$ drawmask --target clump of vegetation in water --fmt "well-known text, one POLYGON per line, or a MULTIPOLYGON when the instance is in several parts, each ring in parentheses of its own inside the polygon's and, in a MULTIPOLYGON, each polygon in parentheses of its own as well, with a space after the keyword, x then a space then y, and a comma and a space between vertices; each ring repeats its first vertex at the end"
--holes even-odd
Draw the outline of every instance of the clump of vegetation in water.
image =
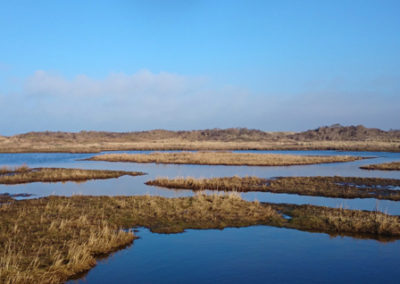
POLYGON ((373 164, 359 167, 362 169, 371 170, 379 170, 396 171, 400 171, 400 162, 391 162, 391 163, 373 164))
POLYGON ((147 185, 159 186, 168 188, 179 189, 204 190, 231 191, 243 192, 256 191, 278 193, 282 193, 339 198, 371 198, 391 200, 395 201, 400 200, 400 191, 391 188, 400 186, 400 180, 394 179, 372 178, 346 177, 281 177, 273 179, 267 179, 256 177, 236 177, 206 178, 194 178, 190 177, 182 178, 158 178, 154 180, 146 182, 147 185))
POLYGON ((167 153, 156 152, 148 154, 106 154, 95 156, 88 160, 118 162, 152 163, 171 164, 190 164, 213 165, 234 165, 257 166, 279 166, 304 165, 324 163, 345 162, 358 160, 363 158, 352 156, 310 156, 300 155, 278 154, 266 154, 244 153, 220 152, 187 152, 167 153))
POLYGON ((136 176, 145 174, 140 172, 103 170, 71 169, 67 168, 30 168, 24 165, 23 166, 15 168, 4 167, 0 168, 0 184, 16 184, 36 182, 65 182, 70 181, 81 182, 96 179, 102 179, 117 178, 125 175, 136 176))
POLYGON ((0 283, 59 283, 91 268, 96 264, 95 256, 109 253, 132 243, 135 237, 132 232, 123 229, 138 227, 148 227, 152 232, 165 233, 177 233, 189 229, 222 229, 228 227, 239 227, 255 225, 265 225, 328 233, 332 235, 344 234, 365 238, 374 238, 385 240, 400 238, 400 217, 387 215, 383 213, 329 208, 306 205, 271 204, 243 201, 237 193, 206 195, 200 193, 193 197, 177 198, 165 198, 153 196, 118 196, 114 197, 94 196, 50 197, 9 202, 1 204, 0 209, 0 283))

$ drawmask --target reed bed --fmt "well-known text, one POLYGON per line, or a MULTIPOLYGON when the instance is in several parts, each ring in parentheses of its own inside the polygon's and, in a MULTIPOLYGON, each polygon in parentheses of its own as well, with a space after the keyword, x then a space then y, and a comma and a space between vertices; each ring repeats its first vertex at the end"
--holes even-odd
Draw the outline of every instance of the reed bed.
POLYGON ((190 177, 182 178, 158 178, 154 180, 145 182, 149 185, 176 189, 207 190, 244 192, 255 191, 304 195, 313 196, 320 196, 338 198, 371 198, 400 201, 400 190, 392 189, 394 187, 400 187, 400 180, 394 179, 372 178, 342 177, 337 176, 333 177, 281 177, 273 179, 265 179, 257 177, 236 177, 208 178, 194 178, 190 177))
POLYGON ((0 171, 0 184, 18 184, 36 182, 65 182, 69 181, 80 182, 96 179, 102 179, 117 178, 126 175, 135 176, 142 175, 145 173, 139 172, 120 171, 106 170, 93 170, 79 169, 57 168, 30 168, 26 166, 22 166, 16 168, 2 167, 0 171))
POLYGON ((392 162, 390 163, 373 164, 359 167, 362 169, 371 170, 378 170, 395 171, 400 171, 400 162, 392 162))
POLYGON ((278 154, 266 154, 244 153, 220 152, 185 152, 169 153, 155 152, 148 154, 105 154, 92 157, 88 160, 100 161, 119 162, 152 163, 169 164, 189 164, 212 165, 223 165, 258 166, 279 166, 304 165, 324 163, 347 162, 362 159, 361 157, 347 156, 308 156, 300 155, 278 154))
POLYGON ((365 238, 371 238, 385 241, 400 238, 400 220, 398 216, 392 216, 381 213, 329 208, 314 206, 302 206, 283 204, 271 204, 243 201, 238 193, 206 195, 199 192, 195 197, 175 198, 165 198, 153 196, 119 196, 115 197, 97 196, 49 197, 3 203, 0 207, 0 283, 58 283, 63 282, 77 274, 86 271, 96 264, 96 256, 109 253, 132 243, 135 237, 132 232, 122 229, 136 227, 148 227, 152 232, 165 233, 178 233, 188 229, 203 229, 265 225, 328 233, 333 235, 342 234, 365 238), (291 218, 283 218, 283 213, 291 218))

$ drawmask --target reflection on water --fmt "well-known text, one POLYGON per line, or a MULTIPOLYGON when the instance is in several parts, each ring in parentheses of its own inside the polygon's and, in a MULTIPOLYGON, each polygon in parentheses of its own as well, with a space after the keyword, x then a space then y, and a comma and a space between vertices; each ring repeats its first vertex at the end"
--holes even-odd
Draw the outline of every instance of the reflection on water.
MULTIPOLYGON (((245 228, 218 230, 190 230, 182 234, 165 235, 153 234, 145 229, 140 229, 139 235, 141 239, 135 240, 134 245, 102 261, 79 282, 88 283, 194 283, 230 283, 234 282, 263 283, 270 282, 323 283, 394 283, 399 279, 398 268, 400 261, 400 241, 382 243, 372 240, 362 240, 345 237, 332 238, 325 234, 313 233, 263 226, 245 228)), ((90 195, 139 195, 148 194, 170 197, 189 196, 194 193, 189 190, 172 190, 148 186, 144 182, 159 176, 171 177, 182 176, 205 177, 231 176, 236 175, 242 176, 251 175, 267 178, 278 176, 347 176, 400 178, 400 172, 368 171, 359 169, 359 165, 397 161, 400 161, 400 153, 343 152, 329 151, 259 151, 265 153, 279 153, 325 155, 357 155, 374 158, 345 163, 282 167, 259 167, 145 164, 86 161, 78 160, 88 158, 92 154, 65 154, 61 153, 49 154, 0 154, 0 165, 16 166, 25 163, 31 167, 58 167, 94 169, 109 169, 148 172, 147 176, 126 176, 116 179, 90 181, 78 184, 70 182, 64 183, 37 183, 9 186, 0 184, 0 192, 21 193, 30 193, 36 196, 81 194, 90 195)), ((282 203, 307 204, 370 210, 378 209, 392 214, 400 214, 399 202, 368 199, 347 199, 251 192, 241 194, 246 199, 282 203)))
MULTIPOLYGON (((360 165, 397 161, 400 161, 400 153, 374 152, 349 152, 327 151, 237 151, 244 152, 271 153, 309 155, 352 155, 372 158, 351 162, 301 166, 271 167, 225 166, 145 164, 131 163, 117 163, 82 160, 90 157, 95 154, 43 153, 0 154, 0 165, 6 165, 13 166, 25 163, 31 167, 58 167, 94 169, 108 169, 146 172, 149 175, 136 177, 126 176, 116 179, 90 181, 78 184, 72 182, 62 183, 37 183, 18 185, 0 185, 0 193, 6 192, 15 193, 30 193, 37 197, 52 195, 71 195, 75 194, 94 195, 139 195, 148 194, 169 197, 189 196, 194 193, 189 190, 181 190, 177 191, 144 185, 145 181, 161 176, 173 178, 179 176, 206 177, 232 176, 237 175, 241 176, 252 175, 267 178, 279 176, 350 176, 396 178, 400 178, 400 172, 392 171, 370 171, 358 169, 360 165)), ((393 214, 400 214, 400 207, 397 202, 384 200, 366 199, 350 199, 330 198, 254 192, 242 193, 244 199, 280 203, 310 204, 334 207, 341 207, 353 209, 373 210, 377 209, 393 214)), ((132 153, 149 153, 149 151, 124 151, 132 153)))
POLYGON ((134 245, 102 261, 81 280, 69 282, 88 283, 276 283, 395 283, 398 279, 398 265, 400 261, 400 242, 382 243, 372 240, 359 240, 347 237, 332 238, 325 234, 310 233, 293 230, 262 226, 236 229, 232 228, 221 230, 189 230, 185 233, 168 235, 151 233, 143 228, 138 234, 141 238, 134 241, 134 245))

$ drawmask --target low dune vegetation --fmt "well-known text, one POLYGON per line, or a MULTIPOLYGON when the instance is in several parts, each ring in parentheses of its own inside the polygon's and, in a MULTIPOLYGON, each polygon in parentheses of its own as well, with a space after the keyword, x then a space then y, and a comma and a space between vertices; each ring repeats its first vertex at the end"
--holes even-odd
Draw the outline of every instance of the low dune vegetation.
POLYGON ((228 227, 239 227, 255 225, 267 225, 308 231, 375 239, 386 241, 400 238, 400 217, 374 212, 329 208, 314 206, 261 203, 257 201, 251 202, 242 200, 237 193, 207 195, 200 193, 193 197, 173 198, 165 198, 153 196, 119 196, 115 197, 97 196, 50 197, 17 201, 12 200, 0 205, 0 283, 56 283, 63 282, 77 274, 86 271, 96 264, 96 256, 107 254, 132 243, 135 237, 132 232, 125 229, 136 227, 148 227, 152 232, 165 233, 178 233, 188 229, 222 229, 228 227))
POLYGON ((400 200, 400 190, 391 189, 394 187, 400 187, 400 180, 394 179, 372 178, 344 177, 334 176, 336 177, 280 177, 272 179, 267 179, 256 177, 236 177, 208 178, 194 178, 190 177, 169 179, 170 178, 158 178, 154 180, 145 182, 149 185, 157 186, 175 189, 207 190, 244 192, 255 191, 278 193, 282 193, 339 198, 371 198, 391 200, 397 201, 400 200))
POLYGON ((391 163, 373 164, 359 167, 362 169, 371 170, 379 170, 396 171, 400 171, 400 162, 391 162, 391 163))
POLYGON ((145 173, 139 172, 120 171, 106 170, 92 170, 80 169, 58 168, 30 168, 24 165, 23 166, 15 168, 4 167, 0 168, 0 184, 16 184, 36 182, 65 182, 69 181, 80 182, 96 179, 102 179, 117 178, 126 175, 135 176, 142 175, 145 173))
POLYGON ((6 137, 0 136, 0 152, 73 152, 92 153, 104 151, 123 150, 258 150, 333 150, 356 151, 385 151, 400 152, 400 130, 386 131, 360 126, 350 126, 332 125, 302 132, 269 132, 253 129, 240 128, 181 131, 156 130, 136 132, 102 132, 92 131, 70 132, 32 132, 6 137))
POLYGON ((345 162, 358 160, 363 158, 352 156, 309 156, 301 155, 279 154, 266 154, 244 153, 222 152, 178 152, 172 153, 155 152, 148 154, 105 154, 92 157, 88 160, 100 161, 119 162, 152 163, 169 164, 188 164, 211 165, 261 166, 279 166, 302 165, 325 163, 345 162))

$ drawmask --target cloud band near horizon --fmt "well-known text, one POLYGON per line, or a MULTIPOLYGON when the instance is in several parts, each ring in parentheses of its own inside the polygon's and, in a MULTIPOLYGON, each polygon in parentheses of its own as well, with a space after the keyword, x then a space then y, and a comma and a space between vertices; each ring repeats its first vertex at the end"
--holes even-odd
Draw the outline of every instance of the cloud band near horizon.
POLYGON ((397 128, 400 120, 400 100, 397 91, 397 85, 388 92, 379 82, 369 89, 347 91, 341 86, 341 82, 336 82, 335 85, 318 89, 300 90, 296 93, 277 94, 268 91, 262 92, 239 86, 216 84, 209 77, 189 76, 165 72, 154 73, 144 69, 133 74, 113 73, 101 79, 81 75, 71 78, 50 72, 40 70, 22 80, 16 91, 0 91, 1 118, 0 135, 9 135, 31 131, 74 131, 85 130, 132 131, 165 128, 170 130, 239 127, 256 128, 268 131, 298 131, 336 123, 347 125, 358 124, 385 129, 397 128))

